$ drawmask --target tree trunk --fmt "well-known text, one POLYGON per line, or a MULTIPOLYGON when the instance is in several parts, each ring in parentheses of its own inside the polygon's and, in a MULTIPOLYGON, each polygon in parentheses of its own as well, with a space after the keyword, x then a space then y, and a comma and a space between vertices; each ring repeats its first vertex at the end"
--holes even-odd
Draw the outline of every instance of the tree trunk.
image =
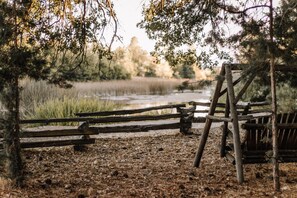
POLYGON ((273 25, 274 18, 273 17, 273 0, 270 0, 270 47, 269 51, 270 55, 270 66, 271 86, 272 106, 272 113, 271 117, 272 125, 272 141, 273 155, 272 159, 273 167, 273 171, 274 187, 275 191, 280 191, 279 171, 278 154, 278 139, 277 118, 277 106, 276 89, 275 68, 275 58, 273 50, 274 39, 273 41, 274 34, 273 31, 274 30, 273 25))
POLYGON ((5 88, 3 92, 3 101, 8 111, 5 119, 4 136, 4 144, 3 142, 5 158, 6 156, 5 165, 6 169, 5 174, 6 177, 10 178, 15 186, 22 186, 23 180, 23 166, 21 156, 21 151, 19 135, 20 130, 19 123, 19 94, 18 79, 16 76, 15 78, 10 84, 10 85, 5 88))

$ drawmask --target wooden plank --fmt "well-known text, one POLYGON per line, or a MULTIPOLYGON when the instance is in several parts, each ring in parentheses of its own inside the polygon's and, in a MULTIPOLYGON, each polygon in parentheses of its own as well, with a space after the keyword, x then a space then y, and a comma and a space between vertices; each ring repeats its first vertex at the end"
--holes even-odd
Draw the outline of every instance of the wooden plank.
POLYGON ((231 118, 226 117, 218 116, 207 115, 206 118, 209 119, 218 121, 231 122, 234 120, 231 118))
MULTIPOLYGON (((195 110, 194 113, 208 113, 209 110, 195 110)), ((226 111, 222 110, 216 110, 215 113, 223 113, 226 111)))
MULTIPOLYGON (((202 135, 200 139, 199 146, 196 153, 194 161, 194 167, 199 167, 203 153, 207 140, 209 133, 210 127, 211 129, 212 120, 210 119, 206 119, 205 125, 204 128, 202 135)), ((214 114, 218 101, 224 80, 224 78, 218 78, 212 101, 210 106, 208 115, 214 115, 214 114)), ((226 75, 225 74, 225 67, 222 67, 219 75, 222 76, 226 75)))
MULTIPOLYGON (((199 106, 203 106, 208 107, 212 104, 208 102, 198 102, 192 101, 190 102, 189 103, 189 104, 199 106)), ((217 103, 216 107, 218 107, 225 108, 226 104, 222 103, 217 103)), ((245 105, 238 105, 237 103, 236 107, 239 109, 243 109, 247 106, 245 105)))
POLYGON ((118 126, 100 127, 90 127, 89 130, 95 133, 99 133, 97 134, 104 133, 119 133, 123 132, 127 133, 140 132, 146 132, 151 130, 155 130, 172 129, 179 129, 180 127, 180 123, 169 123, 171 124, 149 125, 138 125, 122 126, 118 126))
MULTIPOLYGON (((205 118, 207 117, 194 117, 192 121, 194 123, 205 123, 207 119, 205 118)), ((211 121, 214 122, 221 122, 223 121, 213 120, 211 121)))
POLYGON ((91 120, 93 118, 89 119, 91 118, 54 118, 52 119, 36 119, 24 120, 20 120, 20 124, 36 124, 40 123, 47 124, 53 123, 68 122, 83 122, 91 120))
MULTIPOLYGON (((271 123, 260 123, 262 124, 256 123, 243 123, 242 126, 243 129, 271 129, 271 123)), ((278 126, 279 129, 297 129, 297 123, 279 123, 278 126)))
MULTIPOLYGON (((275 64, 275 69, 276 71, 291 72, 297 72, 297 66, 293 65, 290 66, 286 65, 277 64, 276 66, 275 64)), ((236 64, 232 63, 234 64, 226 64, 224 65, 228 65, 230 66, 232 70, 242 70, 244 68, 250 67, 250 65, 248 64, 236 64)), ((269 67, 269 65, 265 65, 263 69, 268 69, 269 67)))
POLYGON ((226 73, 225 72, 226 77, 228 92, 229 102, 230 106, 231 118, 234 120, 232 121, 233 127, 233 139, 236 165, 237 175, 237 179, 240 184, 242 184, 244 180, 243 172, 242 157, 241 144, 240 140, 239 127, 237 111, 236 107, 234 89, 232 81, 232 75, 231 71, 230 66, 226 65, 225 67, 226 73))
MULTIPOLYGON (((80 139, 62 140, 45 141, 35 142, 21 142, 21 148, 32 148, 47 147, 64 146, 74 145, 89 144, 93 144, 95 143, 95 139, 93 138, 91 139, 80 139)), ((3 149, 3 144, 0 144, 0 149, 3 149)))
POLYGON ((256 107, 271 105, 269 102, 265 101, 261 102, 251 102, 250 105, 252 107, 258 106, 256 107))
POLYGON ((184 104, 177 104, 175 105, 164 105, 155 107, 151 107, 138 109, 122 110, 110 111, 92 112, 80 113, 76 113, 76 116, 84 117, 85 116, 102 116, 119 115, 132 114, 141 113, 154 110, 168 109, 173 108, 186 107, 186 105, 184 104))
POLYGON ((139 121, 159 120, 163 120, 176 118, 180 118, 182 114, 178 113, 174 113, 176 114, 171 114, 153 115, 148 115, 130 116, 119 116, 109 117, 99 118, 95 118, 89 121, 89 123, 111 123, 122 122, 139 121))
POLYGON ((250 76, 250 77, 246 82, 242 88, 237 95, 234 102, 236 103, 241 99, 243 95, 246 91, 247 89, 250 85, 256 76, 257 73, 256 72, 251 75, 253 76, 250 76))
MULTIPOLYGON (((294 129, 290 129, 289 131, 288 138, 286 144, 289 145, 294 145, 296 144, 295 140, 297 136, 296 131, 297 127, 294 129)), ((295 112, 296 113, 292 113, 293 119, 292 118, 292 123, 297 123, 297 113, 295 112)))
POLYGON ((112 117, 94 118, 70 118, 44 119, 24 120, 21 121, 22 124, 31 124, 42 123, 46 124, 64 122, 80 122, 99 123, 104 123, 123 122, 137 121, 156 120, 162 120, 175 118, 179 118, 181 114, 177 113, 175 114, 171 114, 153 115, 149 115, 129 116, 116 116, 112 117))
POLYGON ((63 129, 59 130, 51 130, 33 131, 23 131, 20 135, 21 138, 25 138, 40 137, 59 137, 68 136, 85 135, 95 135, 97 134, 93 132, 88 130, 82 131, 83 130, 73 129, 63 129))
MULTIPOLYGON (((206 119, 207 118, 218 121, 231 122, 233 122, 233 118, 231 118, 219 116, 206 115, 206 119)), ((238 121, 249 120, 253 119, 254 117, 251 115, 243 115, 241 116, 237 116, 238 121)))
MULTIPOLYGON (((228 132, 229 128, 228 130, 228 123, 229 123, 228 121, 224 121, 224 125, 223 126, 221 142, 220 155, 222 157, 226 156, 226 144, 228 132)), ((227 94, 226 100, 226 104, 225 113, 224 111, 225 118, 229 118, 230 114, 229 99, 227 94)))

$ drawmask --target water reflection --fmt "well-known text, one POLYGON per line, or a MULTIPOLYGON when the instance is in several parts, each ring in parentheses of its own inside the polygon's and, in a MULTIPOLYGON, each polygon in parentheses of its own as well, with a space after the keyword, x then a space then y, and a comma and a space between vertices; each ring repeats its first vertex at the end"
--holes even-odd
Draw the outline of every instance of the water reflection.
MULTIPOLYGON (((186 103, 191 102, 189 101, 202 102, 209 102, 212 95, 213 89, 211 88, 207 88, 209 89, 204 89, 193 92, 192 91, 180 92, 175 92, 170 94, 164 95, 136 95, 115 96, 111 96, 103 97, 100 99, 110 100, 127 104, 126 109, 144 108, 149 107, 169 104, 186 103)), ((208 113, 195 113, 195 117, 205 116, 208 113)), ((197 106, 197 110, 207 110, 208 108, 209 107, 205 107, 197 106)))

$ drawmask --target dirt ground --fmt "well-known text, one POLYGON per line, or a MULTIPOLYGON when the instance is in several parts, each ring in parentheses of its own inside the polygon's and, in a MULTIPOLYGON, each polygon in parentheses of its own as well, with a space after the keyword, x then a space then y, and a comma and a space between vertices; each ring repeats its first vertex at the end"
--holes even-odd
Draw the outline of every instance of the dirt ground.
POLYGON ((220 138, 220 132, 218 128, 213 128, 210 134, 200 168, 193 168, 193 161, 199 141, 200 132, 196 131, 194 135, 186 136, 175 133, 171 135, 133 137, 99 138, 94 145, 90 145, 86 151, 82 152, 74 151, 72 147, 39 149, 28 149, 23 152, 26 169, 26 183, 23 189, 14 189, 1 180, 0 197, 20 198, 25 197, 75 197, 79 198, 90 197, 195 197, 297 197, 297 168, 295 163, 280 165, 281 173, 282 192, 275 194, 273 190, 272 172, 270 164, 260 165, 244 165, 245 181, 243 185, 237 184, 235 167, 226 160, 219 157, 219 151, 218 146, 220 138))

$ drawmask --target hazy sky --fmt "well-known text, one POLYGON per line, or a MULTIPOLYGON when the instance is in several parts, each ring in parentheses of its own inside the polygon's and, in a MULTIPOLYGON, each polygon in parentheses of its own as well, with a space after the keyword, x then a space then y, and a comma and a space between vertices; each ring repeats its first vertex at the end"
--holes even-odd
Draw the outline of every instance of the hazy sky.
POLYGON ((114 44, 114 47, 123 46, 124 43, 124 47, 125 46, 129 45, 130 41, 133 36, 135 36, 138 38, 139 44, 141 47, 149 52, 153 50, 154 46, 154 42, 148 39, 146 35, 144 30, 136 27, 136 24, 141 21, 142 4, 145 0, 115 0, 114 2, 115 10, 117 14, 119 21, 119 33, 123 38, 123 44, 119 43, 118 42, 114 44))
MULTIPOLYGON (((141 21, 142 17, 141 15, 142 8, 142 4, 147 1, 148 3, 148 0, 114 0, 114 7, 118 17, 119 21, 119 32, 118 32, 123 38, 123 44, 119 42, 117 42, 113 44, 113 48, 115 48, 119 46, 125 46, 129 45, 130 41, 133 36, 135 36, 138 38, 139 44, 141 47, 149 52, 153 50, 154 46, 154 41, 148 39, 148 38, 144 30, 136 27, 136 24, 141 21)), ((272 0, 274 1, 274 5, 278 5, 279 0, 272 0)))

